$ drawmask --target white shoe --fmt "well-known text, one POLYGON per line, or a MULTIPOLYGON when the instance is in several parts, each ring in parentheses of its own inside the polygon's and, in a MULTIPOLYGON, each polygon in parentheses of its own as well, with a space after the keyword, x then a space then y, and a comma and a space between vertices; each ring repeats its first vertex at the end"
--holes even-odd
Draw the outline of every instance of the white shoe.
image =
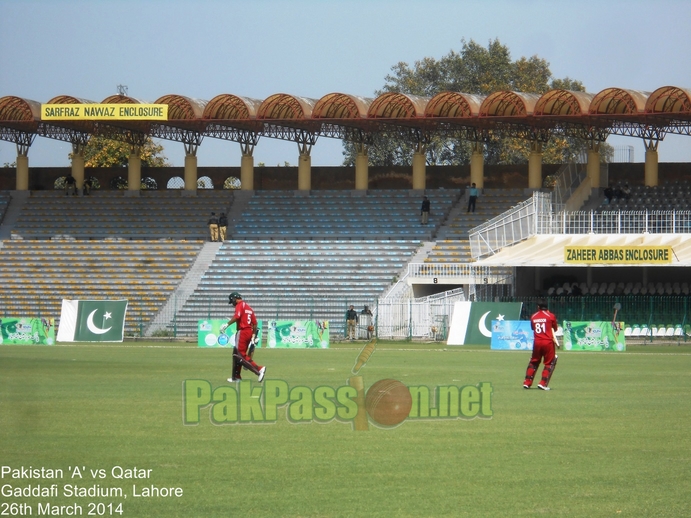
POLYGON ((231 378, 233 377, 229 378, 226 380, 230 383, 237 383, 242 381, 241 379, 231 378))
POLYGON ((526 384, 524 384, 523 387, 525 389, 530 389, 530 386, 526 384))
POLYGON ((259 372, 258 378, 258 382, 262 382, 264 378, 266 370, 266 367, 262 367, 259 372))
POLYGON ((538 387, 539 389, 547 391, 551 390, 550 387, 546 386, 544 386, 541 384, 539 384, 538 387))

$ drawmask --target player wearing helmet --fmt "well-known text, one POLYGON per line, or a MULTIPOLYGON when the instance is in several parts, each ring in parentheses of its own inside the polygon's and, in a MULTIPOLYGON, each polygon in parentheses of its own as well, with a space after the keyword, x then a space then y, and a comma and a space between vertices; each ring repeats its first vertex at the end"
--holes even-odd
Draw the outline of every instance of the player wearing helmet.
POLYGON ((233 323, 237 323, 236 344, 233 350, 233 370, 232 377, 227 380, 233 382, 241 381, 241 371, 243 367, 249 370, 258 376, 258 382, 263 381, 267 367, 257 365, 253 360, 250 352, 253 347, 257 337, 257 322, 255 314, 251 307, 243 300, 241 295, 237 292, 232 292, 229 296, 229 303, 235 307, 235 311, 233 316, 221 329, 222 332, 233 323))

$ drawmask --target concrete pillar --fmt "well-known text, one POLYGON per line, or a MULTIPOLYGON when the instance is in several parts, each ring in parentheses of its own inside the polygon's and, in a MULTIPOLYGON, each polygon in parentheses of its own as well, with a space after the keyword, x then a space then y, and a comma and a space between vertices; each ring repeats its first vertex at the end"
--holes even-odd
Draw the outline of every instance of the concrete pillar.
POLYGON ((590 179, 592 189, 597 189, 601 187, 600 168, 600 159, 599 144, 594 145, 588 149, 587 166, 586 165, 587 175, 590 179))
POLYGON ((645 160, 645 185, 650 187, 658 185, 658 157, 657 146, 646 145, 645 160))
POLYGON ((85 162, 84 157, 82 152, 78 150, 75 150, 72 155, 71 172, 76 181, 76 186, 80 191, 83 187, 85 176, 85 162))
POLYGON ((426 159, 424 151, 417 151, 413 154, 412 169, 412 190, 424 190, 426 187, 426 159))
POLYGON ((311 190, 311 157, 309 153, 300 153, 298 161, 298 190, 305 191, 311 190))
POLYGON ((252 154, 247 154, 243 153, 241 160, 241 190, 254 190, 254 162, 252 154))
POLYGON ((369 185, 368 172, 368 156, 364 146, 358 151, 355 161, 355 190, 367 190, 369 185))
POLYGON ((27 191, 29 188, 29 164, 28 155, 17 155, 16 164, 16 190, 21 191, 27 191))
POLYGON ((529 183, 528 187, 531 189, 540 189, 542 186, 542 144, 538 142, 531 142, 531 150, 529 156, 529 183))
POLYGON ((472 145, 472 152, 470 162, 470 184, 475 183, 478 189, 482 189, 484 186, 484 144, 481 142, 474 142, 472 145))
POLYGON ((141 189, 141 159, 138 153, 139 149, 131 151, 128 161, 128 191, 132 193, 134 192, 139 193, 141 189))
POLYGON ((197 182, 198 178, 197 163, 198 163, 196 155, 186 154, 184 162, 184 191, 197 191, 197 182))

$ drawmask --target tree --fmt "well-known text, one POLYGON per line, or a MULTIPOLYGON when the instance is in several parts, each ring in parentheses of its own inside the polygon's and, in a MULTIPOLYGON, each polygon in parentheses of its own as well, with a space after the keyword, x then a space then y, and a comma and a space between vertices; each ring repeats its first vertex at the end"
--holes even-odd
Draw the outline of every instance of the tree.
MULTIPOLYGON (((92 136, 84 149, 84 153, 85 167, 127 167, 131 151, 131 146, 126 143, 109 139, 99 136, 92 136)), ((163 146, 154 143, 151 137, 147 136, 144 144, 141 148, 139 154, 141 158, 143 166, 152 167, 166 167, 170 166, 163 152, 163 146)), ((74 153, 70 153, 70 160, 74 153)))
MULTIPOLYGON (((542 94, 552 89, 566 89, 576 91, 585 91, 583 84, 579 81, 568 78, 561 79, 553 78, 547 61, 536 56, 512 61, 509 49, 497 39, 490 41, 486 49, 472 40, 468 42, 462 40, 461 52, 452 51, 438 60, 428 57, 416 62, 413 67, 402 61, 392 67, 392 73, 386 76, 383 89, 374 93, 378 96, 388 92, 394 92, 431 98, 441 92, 448 91, 485 96, 497 91, 514 91, 542 94)), ((394 132, 384 132, 374 136, 374 141, 368 148, 369 163, 373 165, 410 165, 415 145, 411 140, 394 132)), ((431 141, 425 144, 428 165, 457 165, 469 163, 473 143, 432 134, 431 141)), ((530 142, 515 138, 498 138, 494 136, 485 145, 485 161, 489 164, 507 164, 526 163, 530 152, 530 142)), ((543 163, 560 163, 570 161, 587 148, 587 142, 569 137, 553 137, 543 148, 543 163)), ((358 147, 354 143, 344 142, 344 165, 354 165, 358 147)))

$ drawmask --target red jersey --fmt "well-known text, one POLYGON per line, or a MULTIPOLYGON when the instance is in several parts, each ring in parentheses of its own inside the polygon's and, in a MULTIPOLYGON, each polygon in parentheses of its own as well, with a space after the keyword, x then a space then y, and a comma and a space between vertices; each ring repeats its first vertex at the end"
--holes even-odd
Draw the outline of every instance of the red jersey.
POLYGON ((542 308, 530 317, 531 327, 534 332, 534 343, 545 344, 553 342, 553 331, 557 331, 558 327, 556 316, 548 310, 542 308))
POLYGON ((237 319, 237 326, 240 331, 244 329, 250 329, 254 328, 257 324, 257 322, 255 314, 251 307, 245 302, 241 300, 237 302, 235 308, 235 312, 233 318, 237 319))

